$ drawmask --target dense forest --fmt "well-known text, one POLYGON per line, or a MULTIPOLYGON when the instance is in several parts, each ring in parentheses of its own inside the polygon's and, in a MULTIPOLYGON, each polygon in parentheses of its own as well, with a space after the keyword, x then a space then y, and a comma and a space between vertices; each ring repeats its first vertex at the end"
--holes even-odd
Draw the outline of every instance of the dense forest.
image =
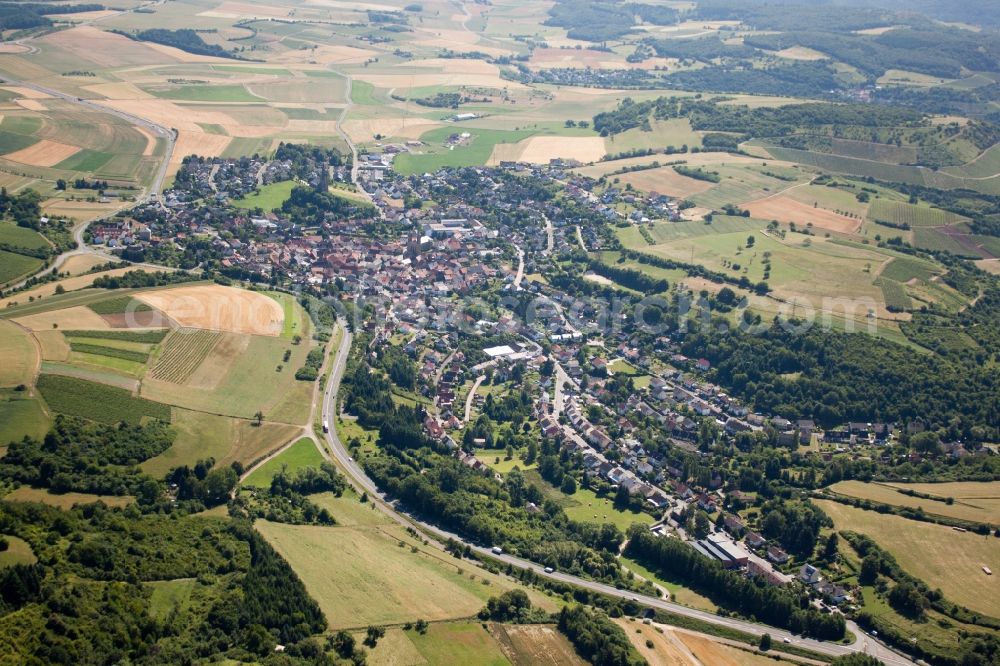
POLYGON ((301 144, 281 142, 275 152, 274 160, 289 160, 292 164, 293 175, 304 180, 309 178, 314 171, 324 166, 339 166, 350 163, 350 157, 344 155, 335 148, 326 148, 309 144, 301 144))
POLYGON ((19 30, 50 26, 52 22, 46 17, 52 15, 68 14, 103 10, 105 6, 95 3, 91 3, 71 5, 63 4, 35 3, 5 2, 0 4, 0 29, 7 30, 19 30))
POLYGON ((241 660, 253 660, 272 653, 277 642, 297 646, 311 642, 310 637, 326 628, 323 616, 291 569, 248 524, 207 517, 178 519, 156 514, 140 517, 134 509, 112 510, 99 503, 63 510, 36 504, 4 502, 0 504, 0 532, 25 539, 39 558, 35 565, 20 565, 3 570, 0 580, 3 596, 0 606, 0 639, 4 655, 16 655, 20 663, 79 664, 139 663, 144 664, 175 664, 224 656, 241 660), (150 590, 142 582, 156 580, 192 586, 193 603, 161 617, 151 613, 150 590))
POLYGON ((697 6, 695 16, 702 19, 737 18, 744 15, 752 18, 754 24, 766 29, 785 30, 806 29, 818 25, 826 26, 830 30, 847 32, 886 25, 920 25, 928 23, 924 16, 947 22, 979 23, 989 25, 1000 25, 1000 7, 977 0, 878 0, 877 4, 868 0, 701 0, 697 6))
POLYGON ((239 58, 221 46, 206 43, 196 31, 189 29, 170 30, 166 29, 148 29, 135 34, 121 33, 131 38, 142 41, 147 41, 169 46, 198 55, 228 58, 239 58))
POLYGON ((636 15, 649 24, 666 25, 676 23, 678 16, 677 11, 666 6, 638 4, 632 3, 626 4, 597 0, 559 0, 549 10, 550 17, 545 24, 566 28, 568 36, 572 39, 600 42, 621 37, 630 31, 635 23, 636 15))
POLYGON ((6 454, 0 461, 0 478, 52 489, 59 493, 72 491, 111 495, 138 495, 141 501, 155 502, 159 497, 159 488, 148 491, 142 487, 151 479, 139 471, 138 464, 165 451, 171 445, 173 436, 166 424, 155 422, 142 426, 124 424, 104 426, 73 418, 58 416, 53 428, 41 442, 30 439, 10 443, 6 454))
POLYGON ((558 629, 566 635, 579 653, 595 666, 638 666, 647 662, 636 654, 624 633, 603 612, 578 605, 563 607, 558 616, 558 629))
POLYGON ((813 418, 827 428, 852 420, 906 423, 918 420, 936 429, 943 429, 951 439, 995 440, 1000 418, 999 390, 997 374, 970 357, 950 358, 915 353, 905 347, 861 333, 849 334, 812 329, 801 335, 774 326, 756 335, 699 332, 686 336, 681 346, 684 353, 703 356, 713 363, 716 380, 760 410, 790 418, 813 418))
POLYGON ((1000 40, 956 28, 950 29, 936 27, 932 29, 902 29, 875 36, 849 35, 810 31, 797 31, 793 33, 753 35, 744 39, 747 46, 776 51, 798 45, 814 49, 852 66, 875 80, 890 69, 913 71, 943 78, 959 78, 964 70, 981 71, 996 71, 1000 64, 1000 40))
POLYGON ((329 217, 334 216, 356 218, 366 218, 372 215, 372 207, 331 193, 304 186, 298 185, 293 188, 290 197, 281 205, 281 210, 293 223, 305 226, 317 226, 321 224, 329 217))
POLYGON ((918 128, 928 126, 928 121, 924 114, 913 110, 866 105, 816 103, 754 108, 741 105, 725 104, 726 98, 701 99, 670 97, 661 97, 656 99, 638 102, 626 97, 615 110, 600 113, 594 116, 594 129, 606 137, 635 128, 649 128, 650 119, 662 120, 688 118, 694 130, 739 133, 743 141, 753 138, 781 137, 800 132, 818 134, 856 127, 867 128, 869 136, 873 128, 918 128))

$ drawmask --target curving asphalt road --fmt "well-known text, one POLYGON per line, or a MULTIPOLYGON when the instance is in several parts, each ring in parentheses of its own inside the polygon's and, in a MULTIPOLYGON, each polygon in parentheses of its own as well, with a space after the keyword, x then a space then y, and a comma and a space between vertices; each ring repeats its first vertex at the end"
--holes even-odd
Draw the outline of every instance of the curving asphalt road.
POLYGON ((851 621, 847 626, 858 638, 852 646, 823 642, 796 636, 785 630, 734 618, 727 618, 659 599, 560 572, 546 572, 543 566, 506 553, 496 554, 490 548, 470 543, 457 535, 446 531, 406 513, 386 501, 385 497, 356 461, 352 458, 336 432, 336 400, 353 337, 344 326, 345 333, 337 350, 332 370, 323 395, 322 406, 322 418, 332 426, 323 436, 329 451, 354 485, 365 492, 380 509, 403 526, 412 527, 416 526, 440 539, 452 539, 467 545, 479 555, 522 569, 529 569, 539 576, 569 584, 613 597, 634 600, 644 605, 758 636, 769 633, 779 646, 786 638, 794 645, 835 657, 855 653, 865 653, 877 657, 888 666, 914 666, 914 662, 890 649, 864 633, 851 621))
POLYGON ((158 137, 165 139, 167 146, 162 162, 149 188, 149 197, 159 201, 163 183, 175 143, 175 136, 173 130, 157 124, 147 119, 91 101, 33 83, 22 81, 0 76, 0 84, 28 88, 91 110, 115 116, 130 123, 145 128, 158 137))
POLYGON ((336 131, 349 147, 352 155, 351 181, 355 186, 360 194, 364 195, 370 202, 372 199, 371 194, 363 187, 359 181, 360 162, 358 158, 359 154, 356 145, 347 132, 343 129, 343 124, 349 112, 354 105, 352 97, 353 79, 351 75, 340 72, 336 72, 346 79, 345 94, 345 99, 346 103, 336 121, 336 131))
MULTIPOLYGON (((0 76, 0 84, 28 88, 94 111, 111 115, 148 130, 156 136, 165 140, 166 148, 160 165, 149 187, 147 197, 163 205, 160 197, 167 170, 174 150, 176 137, 173 131, 146 119, 50 88, 33 83, 0 76)), ((74 239, 78 245, 77 249, 60 254, 51 265, 16 284, 11 287, 17 289, 26 284, 27 279, 41 277, 59 269, 69 257, 88 254, 95 255, 109 261, 116 260, 116 257, 88 247, 84 242, 83 235, 90 221, 78 226, 74 231, 74 239)))
POLYGON ((520 286, 524 276, 525 263, 524 262, 525 254, 520 246, 514 245, 518 256, 518 266, 513 283, 515 290, 520 290, 520 286))

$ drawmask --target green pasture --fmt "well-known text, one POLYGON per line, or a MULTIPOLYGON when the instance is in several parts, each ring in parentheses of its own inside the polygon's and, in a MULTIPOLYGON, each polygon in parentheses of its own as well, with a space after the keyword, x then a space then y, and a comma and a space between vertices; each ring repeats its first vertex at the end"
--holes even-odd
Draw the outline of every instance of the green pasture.
POLYGON ((261 98, 250 93, 244 85, 230 84, 222 85, 188 85, 169 88, 163 88, 148 86, 145 91, 159 98, 182 101, 209 102, 260 102, 261 98))
POLYGON ((45 263, 40 259, 10 252, 4 250, 0 250, 0 286, 38 271, 45 263))
POLYGON ((273 478, 284 469, 292 475, 299 470, 308 467, 318 467, 324 460, 315 443, 311 438, 301 438, 290 447, 261 466, 251 474, 243 481, 244 485, 263 488, 269 487, 273 478))
POLYGON ((509 131, 480 129, 457 124, 446 127, 437 128, 422 135, 421 140, 427 145, 418 153, 406 153, 398 155, 394 162, 394 169, 404 175, 436 171, 445 167, 479 166, 485 164, 490 157, 495 145, 499 143, 515 143, 537 133, 533 131, 509 131), (444 142, 453 134, 459 134, 468 132, 471 136, 467 144, 458 146, 451 150, 444 146, 444 142))
POLYGON ((244 199, 233 199, 229 202, 235 207, 246 210, 258 208, 268 212, 279 207, 289 198, 295 185, 295 181, 282 181, 264 186, 250 193, 244 199))

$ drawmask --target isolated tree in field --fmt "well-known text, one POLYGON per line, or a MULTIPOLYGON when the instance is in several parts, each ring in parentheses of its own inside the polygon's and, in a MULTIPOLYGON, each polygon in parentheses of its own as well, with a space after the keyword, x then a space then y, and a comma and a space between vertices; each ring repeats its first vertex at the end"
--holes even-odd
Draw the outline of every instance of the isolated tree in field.
POLYGON ((262 411, 258 410, 254 416, 254 426, 260 427, 265 417, 262 411))
POLYGON ((366 637, 363 643, 367 646, 374 649, 379 641, 385 634, 385 628, 377 626, 370 626, 367 628, 366 637))
POLYGON ((334 636, 327 638, 327 648, 333 650, 341 657, 346 659, 352 657, 355 651, 356 643, 354 637, 349 633, 343 630, 339 630, 334 636))

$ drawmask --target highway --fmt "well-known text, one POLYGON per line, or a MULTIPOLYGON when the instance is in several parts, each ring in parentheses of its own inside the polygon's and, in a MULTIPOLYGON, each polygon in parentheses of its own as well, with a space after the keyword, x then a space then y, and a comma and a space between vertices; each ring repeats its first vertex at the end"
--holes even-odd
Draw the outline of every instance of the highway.
POLYGON ((415 517, 401 512, 398 508, 387 502, 374 483, 349 453, 336 432, 336 408, 337 396, 351 346, 352 336, 344 326, 344 335, 336 352, 332 370, 323 395, 322 406, 322 418, 330 424, 330 432, 324 434, 324 441, 332 455, 356 488, 364 491, 379 508, 398 523, 407 527, 417 527, 441 540, 451 539, 467 545, 479 555, 522 569, 527 569, 542 577, 572 585, 609 596, 634 601, 646 606, 759 636, 768 633, 779 646, 787 639, 794 645, 832 656, 839 656, 860 652, 875 656, 889 666, 913 666, 913 662, 866 635, 852 622, 848 622, 848 627, 858 638, 852 646, 823 642, 796 636, 785 630, 734 618, 726 618, 678 604, 556 571, 548 574, 541 565, 504 553, 496 554, 488 547, 469 543, 459 536, 422 521, 415 517))

